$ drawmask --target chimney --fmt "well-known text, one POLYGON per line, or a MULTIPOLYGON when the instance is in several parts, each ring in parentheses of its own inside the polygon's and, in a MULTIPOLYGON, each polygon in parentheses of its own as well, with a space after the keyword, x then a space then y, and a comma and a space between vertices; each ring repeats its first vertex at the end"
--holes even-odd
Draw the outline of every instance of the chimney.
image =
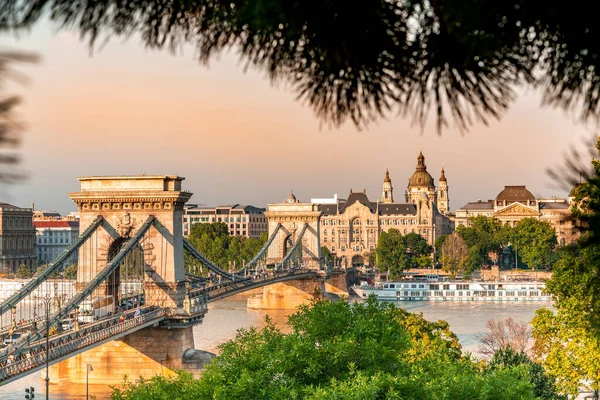
POLYGON ((31 207, 32 211, 35 211, 35 203, 32 202, 32 206, 31 207))

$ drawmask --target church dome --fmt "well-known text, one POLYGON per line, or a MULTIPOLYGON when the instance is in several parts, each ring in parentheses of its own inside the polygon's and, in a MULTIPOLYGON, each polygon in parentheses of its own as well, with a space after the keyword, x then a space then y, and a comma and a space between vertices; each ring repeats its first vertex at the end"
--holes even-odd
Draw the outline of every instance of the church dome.
POLYGON ((291 190, 289 197, 283 202, 286 203, 297 203, 299 202, 295 196, 291 190))
POLYGON ((529 201, 535 202, 535 196, 523 185, 519 186, 507 186, 496 196, 496 201, 505 201, 509 204, 515 202, 520 202, 525 203, 529 201))
POLYGON ((427 171, 425 163, 425 158, 421 151, 417 159, 418 160, 416 170, 409 179, 409 186, 415 186, 434 187, 434 181, 431 175, 427 171))

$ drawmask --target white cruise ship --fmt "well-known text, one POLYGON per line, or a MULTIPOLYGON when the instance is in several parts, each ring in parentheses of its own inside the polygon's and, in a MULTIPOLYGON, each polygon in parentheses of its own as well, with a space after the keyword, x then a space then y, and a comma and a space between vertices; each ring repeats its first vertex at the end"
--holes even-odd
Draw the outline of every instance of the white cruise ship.
POLYGON ((483 281, 452 281, 440 279, 432 275, 425 280, 411 280, 391 282, 382 282, 370 284, 366 282, 351 287, 359 297, 365 299, 371 294, 375 294, 379 300, 402 301, 551 301, 551 296, 545 290, 545 282, 523 281, 493 282, 483 281))

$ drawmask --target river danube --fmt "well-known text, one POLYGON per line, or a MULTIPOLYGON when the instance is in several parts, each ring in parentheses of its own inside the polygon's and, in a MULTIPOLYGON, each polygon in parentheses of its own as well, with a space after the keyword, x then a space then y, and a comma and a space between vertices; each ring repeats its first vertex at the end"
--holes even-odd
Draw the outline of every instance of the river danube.
MULTIPOLYGON (((533 317, 536 309, 544 305, 543 303, 459 302, 397 302, 397 307, 402 307, 411 312, 422 313, 426 319, 434 321, 441 319, 448 321, 451 329, 458 337, 463 347, 463 351, 478 354, 478 335, 486 332, 485 324, 488 320, 511 317, 518 321, 530 321, 533 317)), ((217 353, 219 344, 234 337, 238 329, 264 326, 265 316, 269 315, 276 324, 284 329, 286 318, 293 311, 289 310, 276 310, 262 311, 246 309, 246 299, 231 299, 217 302, 211 305, 202 325, 195 327, 195 348, 217 353)), ((25 394, 24 389, 31 386, 35 387, 36 399, 44 398, 44 383, 41 372, 36 372, 20 380, 0 388, 0 398, 4 400, 22 400, 25 394)), ((50 381, 50 399, 85 399, 85 385, 69 383, 66 379, 50 381)), ((90 395, 94 395, 98 400, 108 398, 112 389, 106 385, 93 384, 93 372, 90 372, 90 395)))

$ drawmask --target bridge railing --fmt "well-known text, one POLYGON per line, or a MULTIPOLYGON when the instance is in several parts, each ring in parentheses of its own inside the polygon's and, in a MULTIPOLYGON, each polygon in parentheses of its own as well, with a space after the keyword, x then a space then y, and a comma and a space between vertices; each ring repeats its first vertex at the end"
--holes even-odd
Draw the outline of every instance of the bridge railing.
POLYGON ((0 316, 17 305, 20 301, 26 297, 36 288, 42 283, 44 282, 64 264, 85 242, 101 224, 103 220, 103 216, 98 216, 79 237, 76 242, 38 275, 32 279, 22 288, 0 304, 0 316))
MULTIPOLYGON (((162 308, 149 311, 137 317, 130 313, 125 321, 120 321, 120 317, 114 317, 108 320, 86 326, 79 330, 71 333, 52 338, 49 342, 48 361, 51 363, 77 351, 82 350, 99 342, 109 340, 122 333, 130 331, 138 326, 161 320, 166 316, 167 310, 162 308)), ((46 363, 46 345, 44 339, 30 347, 27 352, 17 357, 7 359, 0 363, 0 383, 11 378, 25 373, 46 363)))
MULTIPOLYGON (((146 220, 140 227, 133 237, 128 239, 111 261, 107 263, 105 267, 83 288, 65 304, 55 314, 51 315, 47 323, 51 326, 67 317, 74 309, 77 306, 95 290, 101 283, 105 281, 112 272, 119 267, 121 262, 130 251, 137 245, 148 230, 153 224, 155 217, 151 215, 146 220)), ((24 346, 26 343, 24 339, 19 339, 16 343, 7 350, 13 352, 24 346)), ((44 329, 41 326, 34 335, 34 340, 40 337, 44 329)))

